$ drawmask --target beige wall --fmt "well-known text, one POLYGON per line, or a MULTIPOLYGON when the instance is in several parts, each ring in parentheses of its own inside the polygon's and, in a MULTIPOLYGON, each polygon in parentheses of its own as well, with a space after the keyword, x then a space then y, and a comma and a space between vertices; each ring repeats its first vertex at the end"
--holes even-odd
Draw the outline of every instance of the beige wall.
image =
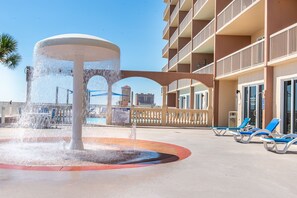
MULTIPOLYGON (((283 81, 285 80, 289 80, 293 78, 296 78, 297 80, 297 62, 293 63, 289 63, 291 64, 282 65, 277 67, 274 67, 274 94, 273 98, 275 102, 274 103, 273 112, 273 116, 278 118, 283 119, 282 115, 283 103, 283 81)), ((281 124, 277 129, 277 130, 282 132, 282 121, 281 124)))
POLYGON ((264 28, 260 30, 251 35, 251 41, 252 43, 256 42, 258 38, 264 36, 264 28))
POLYGON ((237 87, 237 81, 220 81, 219 84, 219 99, 220 97, 219 104, 218 120, 219 119, 218 125, 221 126, 227 126, 228 124, 228 112, 231 111, 235 111, 236 109, 235 99, 236 99, 235 95, 237 87))
POLYGON ((243 88, 244 86, 260 84, 264 84, 264 73, 262 68, 261 70, 249 73, 245 75, 240 76, 238 79, 238 85, 237 89, 240 90, 240 93, 241 94, 237 95, 237 100, 238 124, 240 124, 243 120, 243 96, 244 92, 243 88))

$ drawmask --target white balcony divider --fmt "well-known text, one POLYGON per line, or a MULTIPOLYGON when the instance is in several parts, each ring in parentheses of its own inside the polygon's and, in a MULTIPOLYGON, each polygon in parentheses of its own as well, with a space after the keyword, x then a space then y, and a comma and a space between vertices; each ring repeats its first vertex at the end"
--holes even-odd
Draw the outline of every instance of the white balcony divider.
POLYGON ((193 47, 194 49, 199 46, 206 40, 213 35, 214 35, 214 26, 215 28, 214 23, 215 19, 214 19, 207 25, 194 37, 193 42, 193 47))
POLYGON ((226 8, 219 13, 218 18, 218 22, 217 24, 218 30, 221 28, 246 9, 254 3, 260 0, 233 0, 226 8))
POLYGON ((270 36, 270 60, 274 60, 275 59, 284 57, 292 55, 297 53, 297 23, 296 23, 270 36))
POLYGON ((178 37, 178 27, 172 35, 169 42, 170 42, 170 46, 175 42, 178 37))
POLYGON ((162 50, 162 54, 164 55, 168 49, 169 47, 169 43, 167 43, 162 50))
POLYGON ((169 29, 169 22, 168 22, 165 27, 163 31, 163 34, 164 36, 169 29))
POLYGON ((179 60, 183 59, 183 58, 191 52, 192 52, 192 42, 191 41, 183 47, 178 53, 179 60))
POLYGON ((176 6, 173 11, 170 17, 171 24, 173 22, 178 13, 180 7, 179 4, 180 6, 179 1, 176 5, 176 6))
POLYGON ((191 85, 191 79, 182 79, 178 80, 178 89, 188 87, 191 85))
POLYGON ((176 63, 177 65, 178 59, 178 54, 176 54, 169 62, 169 68, 173 67, 176 63))
POLYGON ((202 6, 209 0, 197 0, 195 4, 194 5, 194 17, 197 13, 198 15, 198 12, 201 10, 202 6))
POLYGON ((167 72, 168 70, 168 64, 167 64, 162 68, 162 72, 167 72))
POLYGON ((168 88, 168 92, 175 91, 177 88, 177 81, 173 81, 173 82, 169 84, 168 88))
POLYGON ((213 71, 214 63, 211 63, 207 65, 194 71, 193 73, 202 74, 213 74, 213 71))
POLYGON ((264 62, 264 40, 263 40, 256 42, 227 56, 217 61, 216 71, 217 73, 217 77, 223 76, 229 74, 246 69, 252 67, 258 66, 264 62))
POLYGON ((189 10, 189 11, 181 23, 180 22, 179 31, 180 33, 185 30, 185 29, 187 26, 192 20, 192 9, 189 10))
POLYGON ((180 6, 181 8, 183 4, 184 4, 186 0, 180 0, 180 6))

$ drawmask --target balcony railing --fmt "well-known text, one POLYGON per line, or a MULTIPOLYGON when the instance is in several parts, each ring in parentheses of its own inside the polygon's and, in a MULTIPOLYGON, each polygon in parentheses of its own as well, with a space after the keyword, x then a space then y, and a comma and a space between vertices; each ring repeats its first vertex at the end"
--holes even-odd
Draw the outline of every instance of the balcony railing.
POLYGON ((175 42, 178 37, 178 29, 176 29, 174 33, 172 35, 170 39, 170 45, 171 45, 175 42))
POLYGON ((170 21, 173 22, 178 13, 179 9, 180 5, 179 7, 179 2, 178 2, 175 7, 170 17, 170 21))
POLYGON ((168 64, 167 64, 162 68, 162 72, 167 72, 168 70, 168 64))
POLYGON ((248 46, 217 61, 216 71, 217 77, 223 76, 252 67, 258 66, 264 62, 264 40, 262 40, 248 46))
POLYGON ((166 52, 167 50, 168 52, 169 44, 170 43, 167 43, 162 50, 162 52, 163 56, 166 52))
POLYGON ((293 25, 274 34, 270 36, 270 60, 272 60, 288 56, 292 55, 297 53, 297 23, 293 25))
POLYGON ((179 90, 181 88, 189 87, 191 84, 191 79, 180 79, 182 80, 178 80, 178 86, 179 90))
POLYGON ((169 68, 173 67, 176 63, 177 65, 178 59, 178 54, 176 54, 169 62, 169 68))
POLYGON ((167 23, 163 31, 163 34, 164 36, 169 29, 169 23, 167 23))
POLYGON ((181 49, 178 53, 179 55, 178 56, 180 61, 182 59, 192 51, 192 42, 191 41, 181 49))
POLYGON ((177 88, 177 81, 173 81, 175 82, 170 83, 168 87, 168 92, 175 91, 177 88))
POLYGON ((194 71, 193 73, 202 74, 213 74, 213 71, 214 63, 210 63, 212 64, 209 64, 205 66, 194 71))
POLYGON ((206 40, 213 35, 214 35, 214 23, 215 19, 214 19, 206 26, 194 37, 193 42, 193 47, 194 49, 199 46, 206 40))
POLYGON ((180 7, 184 4, 186 0, 180 0, 180 7))
POLYGON ((194 6, 194 15, 195 15, 200 11, 202 7, 208 0, 197 0, 194 6))
POLYGON ((260 0, 234 0, 218 15, 218 22, 217 24, 218 30, 221 28, 237 16, 251 5, 260 0))
POLYGON ((165 9, 163 14, 163 18, 165 18, 166 15, 170 8, 170 3, 167 3, 167 5, 165 9))
POLYGON ((179 27, 180 31, 179 30, 180 34, 187 26, 191 21, 192 19, 192 10, 191 8, 181 23, 179 27))

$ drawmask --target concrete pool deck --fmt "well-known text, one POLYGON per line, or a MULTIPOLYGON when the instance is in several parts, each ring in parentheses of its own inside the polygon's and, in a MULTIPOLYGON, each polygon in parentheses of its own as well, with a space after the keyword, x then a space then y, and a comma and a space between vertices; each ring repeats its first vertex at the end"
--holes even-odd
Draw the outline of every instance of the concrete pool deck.
MULTIPOLYGON (((192 154, 184 160, 170 163, 138 168, 112 170, 61 172, 39 171, 27 171, 0 169, 0 197, 14 198, 55 197, 102 197, 106 198, 113 197, 127 198, 142 197, 163 198, 222 197, 296 197, 297 159, 297 146, 290 147, 292 152, 282 155, 266 151, 261 143, 242 144, 236 143, 231 136, 217 137, 210 130, 204 129, 158 128, 137 128, 137 139, 149 140, 174 144, 185 147, 191 150, 192 154)), ((90 127, 83 130, 83 137, 108 137, 127 138, 130 132, 130 128, 104 127, 90 127)), ((63 136, 71 134, 70 129, 67 133, 56 129, 50 130, 38 130, 30 132, 29 136, 52 136, 56 135, 63 136)), ((9 138, 16 135, 16 129, 6 128, 0 128, 0 138, 9 138)))

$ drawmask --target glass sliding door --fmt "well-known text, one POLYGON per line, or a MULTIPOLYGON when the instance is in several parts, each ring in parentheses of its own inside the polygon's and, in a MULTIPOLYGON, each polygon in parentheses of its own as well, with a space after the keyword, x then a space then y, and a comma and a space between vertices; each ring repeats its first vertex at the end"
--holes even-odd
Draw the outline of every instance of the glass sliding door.
POLYGON ((295 107, 293 109, 293 128, 292 132, 296 134, 297 132, 297 80, 294 80, 294 92, 293 105, 291 106, 295 107))
POLYGON ((290 81, 286 81, 284 84, 284 117, 283 121, 284 127, 284 134, 286 134, 290 133, 291 129, 291 104, 292 88, 292 84, 291 79, 290 81))
POLYGON ((251 119, 249 124, 257 127, 262 128, 263 107, 263 96, 262 94, 264 89, 264 85, 260 84, 262 85, 258 85, 248 86, 243 88, 243 114, 244 118, 249 118, 251 119))

